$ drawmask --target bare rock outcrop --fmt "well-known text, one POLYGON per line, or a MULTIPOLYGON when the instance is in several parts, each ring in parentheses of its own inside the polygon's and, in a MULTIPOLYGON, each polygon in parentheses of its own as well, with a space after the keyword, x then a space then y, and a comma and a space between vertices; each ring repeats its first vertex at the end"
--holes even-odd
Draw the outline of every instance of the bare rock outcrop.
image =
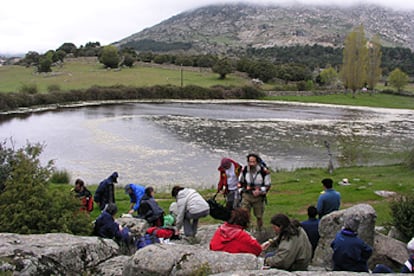
POLYGON ((113 240, 90 237, 77 236, 59 233, 53 234, 23 235, 8 233, 0 233, 0 272, 14 272, 20 275, 79 275, 95 267, 100 263, 113 257, 118 255, 119 247, 113 240))

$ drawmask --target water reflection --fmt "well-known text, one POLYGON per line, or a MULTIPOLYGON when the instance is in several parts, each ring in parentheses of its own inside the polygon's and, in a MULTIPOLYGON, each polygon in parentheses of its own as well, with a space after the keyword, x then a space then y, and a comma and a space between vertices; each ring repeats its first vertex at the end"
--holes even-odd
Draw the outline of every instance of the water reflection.
POLYGON ((211 187, 217 185, 217 166, 222 156, 230 156, 245 164, 245 155, 251 152, 258 152, 273 169, 292 169, 302 167, 327 166, 328 156, 324 143, 325 139, 331 143, 334 158, 338 157, 341 144, 350 139, 369 151, 361 162, 372 164, 381 164, 394 162, 402 156, 389 154, 404 152, 413 146, 414 116, 412 111, 402 110, 350 108, 322 105, 309 105, 253 101, 251 102, 185 102, 131 103, 90 107, 84 107, 9 117, 3 116, 0 120, 0 139, 13 138, 19 147, 27 141, 45 143, 46 147, 42 156, 44 160, 54 159, 58 168, 64 168, 72 172, 73 178, 82 177, 89 183, 96 183, 110 174, 114 169, 120 173, 120 184, 126 184, 130 182, 155 185, 162 189, 168 189, 175 184, 189 185, 197 187, 211 187))

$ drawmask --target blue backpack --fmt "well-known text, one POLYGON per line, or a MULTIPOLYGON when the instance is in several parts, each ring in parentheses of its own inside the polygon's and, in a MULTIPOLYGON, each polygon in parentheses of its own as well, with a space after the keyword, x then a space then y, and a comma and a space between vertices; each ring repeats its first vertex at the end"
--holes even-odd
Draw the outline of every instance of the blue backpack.
POLYGON ((136 245, 137 249, 140 249, 146 246, 151 244, 160 243, 160 241, 155 235, 149 234, 145 234, 145 235, 140 237, 136 242, 136 245))

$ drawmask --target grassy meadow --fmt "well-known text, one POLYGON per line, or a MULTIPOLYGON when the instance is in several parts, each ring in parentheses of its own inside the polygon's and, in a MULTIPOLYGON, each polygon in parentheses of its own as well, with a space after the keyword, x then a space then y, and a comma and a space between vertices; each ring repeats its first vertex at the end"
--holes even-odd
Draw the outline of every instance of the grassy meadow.
MULTIPOLYGON (((268 195, 268 203, 266 207, 264 220, 265 226, 270 226, 270 219, 272 215, 281 212, 301 221, 307 219, 307 207, 310 205, 316 205, 317 199, 323 189, 321 182, 322 178, 331 177, 334 181, 334 188, 341 193, 342 199, 341 210, 360 203, 366 203, 371 205, 377 211, 377 225, 388 226, 391 222, 391 214, 389 206, 390 198, 384 198, 376 194, 375 191, 392 191, 396 192, 400 195, 412 194, 414 190, 414 171, 408 169, 402 165, 392 165, 390 166, 358 167, 340 168, 336 169, 332 175, 328 174, 326 169, 319 168, 300 169, 293 171, 272 172, 272 187, 268 195), (338 184, 343 178, 348 178, 351 186, 342 186, 338 184)), ((116 202, 119 208, 119 215, 126 213, 129 209, 129 197, 121 187, 116 190, 116 202)), ((160 206, 167 212, 170 205, 174 200, 169 193, 156 193, 155 197, 160 206)), ((205 199, 212 197, 216 191, 211 189, 199 191, 205 199)), ((216 220, 209 216, 200 220, 201 224, 221 223, 221 221, 216 220)), ((51 186, 57 189, 67 189, 68 191, 73 187, 70 185, 55 185, 51 186)), ((96 205, 94 210, 91 214, 91 220, 95 219, 100 213, 99 209, 96 205)), ((96 185, 87 186, 93 194, 96 189, 96 185)), ((216 199, 220 202, 224 203, 224 198, 219 195, 216 199)), ((252 222, 254 227, 255 221, 254 216, 252 222)))
POLYGON ((0 92, 17 92, 24 85, 36 85, 39 92, 44 93, 48 91, 47 88, 53 85, 59 86, 61 90, 85 89, 95 85, 104 86, 123 85, 127 86, 142 87, 158 85, 170 85, 181 86, 181 79, 184 86, 191 85, 195 85, 203 87, 209 87, 214 85, 233 86, 241 86, 250 84, 248 79, 236 74, 230 74, 223 80, 218 79, 219 75, 212 72, 207 68, 182 67, 182 73, 180 67, 175 66, 167 67, 140 63, 131 68, 114 69, 110 70, 106 69, 94 58, 79 58, 75 59, 69 59, 60 67, 52 67, 53 72, 38 74, 34 72, 34 68, 19 66, 6 66, 0 67, 0 92))

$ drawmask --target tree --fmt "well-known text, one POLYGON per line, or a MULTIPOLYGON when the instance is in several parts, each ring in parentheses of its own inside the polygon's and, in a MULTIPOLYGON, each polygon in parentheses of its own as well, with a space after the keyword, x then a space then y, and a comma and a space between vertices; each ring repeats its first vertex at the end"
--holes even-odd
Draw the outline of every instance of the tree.
POLYGON ((402 71, 398 68, 395 68, 390 74, 388 78, 388 83, 389 81, 390 85, 396 88, 398 92, 401 92, 404 87, 408 84, 409 78, 407 74, 402 71))
POLYGON ((367 68, 367 57, 368 55, 367 42, 365 37, 363 25, 358 26, 346 37, 343 53, 343 62, 341 74, 344 85, 346 89, 352 89, 352 96, 354 97, 357 90, 362 88, 366 82, 367 68))
POLYGON ((61 50, 65 52, 67 54, 75 54, 77 52, 77 48, 75 44, 67 42, 65 43, 64 43, 57 49, 55 50, 57 51, 61 50))
POLYGON ((43 55, 42 55, 39 60, 38 67, 37 65, 37 70, 39 73, 44 72, 50 72, 52 71, 51 67, 53 62, 52 63, 52 58, 53 54, 51 53, 43 55))
POLYGON ((328 66, 328 67, 322 70, 320 74, 320 80, 322 84, 328 86, 332 84, 337 80, 338 76, 338 74, 335 69, 330 66, 328 66))
POLYGON ((110 46, 105 46, 102 51, 100 58, 99 56, 99 60, 105 67, 112 68, 118 68, 121 58, 118 52, 118 48, 112 45, 108 45, 110 46))
POLYGON ((380 79, 381 75, 381 61, 382 55, 381 48, 380 39, 378 35, 375 35, 372 40, 368 45, 368 53, 367 76, 367 88, 372 91, 375 89, 375 85, 377 84, 380 79))
POLYGON ((235 69, 232 61, 228 58, 224 58, 220 59, 213 65, 212 70, 215 73, 220 74, 219 79, 225 79, 226 75, 231 73, 234 72, 235 69))
POLYGON ((84 213, 79 211, 79 200, 73 197, 69 192, 62 189, 54 191, 50 189, 48 181, 53 170, 53 161, 49 161, 45 166, 42 166, 39 157, 44 148, 39 144, 32 145, 28 143, 26 146, 16 150, 12 148, 7 147, 4 141, 0 146, 0 155, 2 163, 0 166, 0 179, 2 182, 3 188, 0 192, 0 232, 8 232, 24 234, 37 234, 53 232, 61 232, 84 235, 89 234, 91 230, 89 217, 84 213))

